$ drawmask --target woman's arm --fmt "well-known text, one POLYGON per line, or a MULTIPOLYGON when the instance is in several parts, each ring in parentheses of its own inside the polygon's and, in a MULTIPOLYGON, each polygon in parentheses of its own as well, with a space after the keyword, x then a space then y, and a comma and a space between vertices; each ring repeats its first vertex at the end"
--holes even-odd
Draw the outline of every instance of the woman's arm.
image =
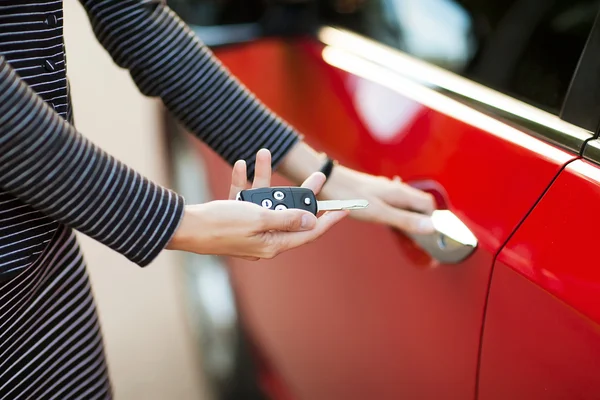
MULTIPOLYGON (((23 82, 0 55, 0 187, 45 214, 101 242, 141 266, 147 265, 165 248, 205 254, 229 255, 255 258, 268 258, 316 239, 347 214, 331 212, 318 219, 306 211, 291 209, 277 212, 249 203, 237 201, 218 201, 184 207, 183 197, 151 182, 101 150, 87 140, 53 110, 23 82)), ((258 163, 256 184, 264 184, 270 178, 271 160, 269 152, 262 150, 262 162, 258 163)), ((314 186, 314 178, 306 183, 314 186)), ((244 180, 237 185, 246 185, 244 180)))
POLYGON ((121 253, 135 263, 144 266, 151 262, 170 240, 182 217, 184 208, 184 199, 175 193, 153 183, 107 154, 83 137, 51 108, 26 84, 20 79, 0 54, 0 187, 60 222, 72 227, 121 253))
MULTIPOLYGON (((227 71, 199 39, 162 0, 80 0, 85 6, 97 37, 118 65, 129 70, 136 84, 145 95, 161 97, 168 109, 191 131, 232 165, 239 159, 246 160, 248 177, 253 176, 256 152, 263 147, 269 149, 273 155, 272 163, 275 170, 283 161, 281 172, 297 185, 320 168, 322 160, 317 153, 302 141, 296 132, 255 98, 241 83, 227 71)), ((390 225, 403 230, 418 233, 432 233, 433 226, 429 217, 435 206, 432 196, 412 188, 400 182, 364 174, 339 166, 335 169, 323 191, 324 198, 367 198, 371 204, 366 210, 353 213, 357 218, 390 225)))
POLYGON ((300 140, 299 135, 288 125, 269 110, 259 101, 230 73, 198 38, 163 1, 153 0, 80 0, 87 12, 97 37, 118 65, 129 70, 140 91, 146 95, 160 97, 168 109, 192 132, 232 165, 239 159, 246 160, 248 177, 253 177, 256 154, 261 147, 271 150, 273 167, 277 166, 290 149, 300 140))

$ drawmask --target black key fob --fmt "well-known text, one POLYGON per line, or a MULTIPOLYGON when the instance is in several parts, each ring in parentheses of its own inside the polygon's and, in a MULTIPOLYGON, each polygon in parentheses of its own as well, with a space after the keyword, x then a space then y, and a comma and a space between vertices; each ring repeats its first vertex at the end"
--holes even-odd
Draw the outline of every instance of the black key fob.
POLYGON ((292 208, 306 210, 316 215, 318 207, 316 198, 314 192, 310 189, 298 187, 268 187, 244 190, 238 193, 237 200, 252 202, 268 209, 277 210, 283 210, 292 208))

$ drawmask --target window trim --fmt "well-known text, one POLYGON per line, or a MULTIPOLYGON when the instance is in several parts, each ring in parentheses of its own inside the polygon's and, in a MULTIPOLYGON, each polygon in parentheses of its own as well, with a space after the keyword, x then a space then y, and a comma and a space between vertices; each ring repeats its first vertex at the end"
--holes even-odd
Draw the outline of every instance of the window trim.
POLYGON ((600 142, 598 139, 594 139, 587 142, 583 151, 583 158, 597 165, 600 164, 600 142))
MULTIPOLYGON (((580 154, 585 143, 593 137, 594 132, 580 127, 555 115, 442 68, 407 54, 397 49, 345 29, 331 26, 325 26, 317 31, 317 39, 325 45, 323 55, 326 61, 331 64, 346 57, 347 63, 335 65, 352 73, 358 73, 353 69, 352 62, 358 65, 362 61, 384 69, 396 75, 399 80, 406 80, 407 84, 417 85, 427 90, 433 90, 527 133, 542 140, 553 144, 563 149, 580 154)), ((406 94, 411 98, 411 92, 406 94)))

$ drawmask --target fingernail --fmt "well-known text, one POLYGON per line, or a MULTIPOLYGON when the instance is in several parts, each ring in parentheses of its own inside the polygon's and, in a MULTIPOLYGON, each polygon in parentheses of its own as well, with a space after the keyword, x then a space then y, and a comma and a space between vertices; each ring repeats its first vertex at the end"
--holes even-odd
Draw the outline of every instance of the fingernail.
POLYGON ((422 218, 419 222, 418 228, 421 233, 426 234, 432 233, 436 230, 435 229, 433 222, 431 218, 422 218))
POLYGON ((303 217, 302 215, 301 228, 307 230, 312 229, 312 228, 314 225, 314 217, 313 217, 310 215, 304 215, 303 217))

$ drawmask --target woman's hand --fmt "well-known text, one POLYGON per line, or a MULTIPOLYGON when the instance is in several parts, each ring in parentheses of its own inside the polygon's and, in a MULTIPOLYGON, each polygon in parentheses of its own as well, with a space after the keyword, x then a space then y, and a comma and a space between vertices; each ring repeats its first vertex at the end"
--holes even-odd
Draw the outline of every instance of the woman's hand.
MULTIPOLYGON (((406 185, 398 178, 391 180, 387 178, 373 176, 355 171, 337 164, 333 169, 327 183, 322 190, 321 197, 330 200, 365 199, 369 201, 369 205, 366 209, 353 211, 350 215, 357 219, 388 225, 406 232, 413 233, 429 234, 435 232, 430 215, 435 209, 435 199, 429 194, 406 185)), ((323 164, 323 158, 304 142, 299 142, 288 154, 284 159, 281 165, 280 172, 293 182, 300 182, 313 171, 318 170, 323 164)))
POLYGON ((351 215, 357 219, 389 225, 406 232, 420 234, 427 234, 435 232, 430 216, 435 209, 435 201, 432 195, 414 188, 404 183, 397 177, 393 180, 383 177, 378 177, 358 172, 338 165, 334 169, 322 192, 322 197, 328 199, 365 199, 369 201, 369 207, 363 210, 354 211, 351 215))
MULTIPOLYGON (((241 160, 234 165, 230 195, 230 200, 214 201, 203 204, 186 206, 184 217, 179 227, 167 248, 202 254, 233 256, 253 260, 264 258, 272 258, 283 252, 313 241, 319 237, 348 214, 344 211, 329 212, 317 219, 313 214, 302 210, 292 209, 279 211, 269 210, 252 203, 233 200, 236 194, 247 187, 246 164, 241 160)), ((253 188, 270 186, 271 174, 271 156, 268 150, 260 150, 257 155, 253 188)), ((303 187, 307 187, 318 193, 326 179, 322 174, 316 173, 304 182, 303 187)))

